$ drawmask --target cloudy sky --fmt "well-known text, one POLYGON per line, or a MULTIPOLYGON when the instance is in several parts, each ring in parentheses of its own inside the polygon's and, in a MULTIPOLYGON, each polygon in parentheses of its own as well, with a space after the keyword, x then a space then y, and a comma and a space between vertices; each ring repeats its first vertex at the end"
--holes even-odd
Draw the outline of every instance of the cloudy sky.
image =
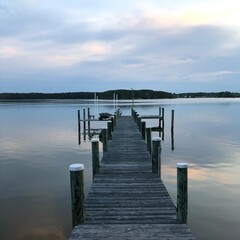
POLYGON ((226 90, 240 92, 240 0, 174 0, 170 1, 148 0, 31 0, 0 0, 0 92, 55 92, 78 91, 98 91, 121 88, 128 89, 140 89, 144 88, 174 92, 221 91, 226 90))

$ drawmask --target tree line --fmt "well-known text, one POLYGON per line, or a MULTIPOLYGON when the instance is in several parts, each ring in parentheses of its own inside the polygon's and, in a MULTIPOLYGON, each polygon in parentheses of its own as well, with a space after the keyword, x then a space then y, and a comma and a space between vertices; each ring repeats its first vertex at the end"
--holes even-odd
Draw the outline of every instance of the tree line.
POLYGON ((131 98, 138 99, 162 99, 185 98, 201 98, 205 97, 216 98, 227 98, 240 97, 240 93, 230 92, 226 91, 222 92, 212 92, 208 93, 204 92, 188 93, 179 93, 179 94, 162 91, 155 91, 146 89, 142 90, 129 90, 119 89, 117 90, 112 90, 101 92, 76 92, 54 93, 0 93, 0 99, 5 100, 16 100, 39 99, 94 99, 95 93, 98 97, 98 99, 109 100, 113 99, 113 95, 116 94, 119 100, 124 99, 130 100, 131 98))

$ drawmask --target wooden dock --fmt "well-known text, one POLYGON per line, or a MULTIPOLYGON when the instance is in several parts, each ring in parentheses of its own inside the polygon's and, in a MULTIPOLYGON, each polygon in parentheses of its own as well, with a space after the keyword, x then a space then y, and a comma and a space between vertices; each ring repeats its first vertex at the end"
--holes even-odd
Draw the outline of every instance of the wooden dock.
POLYGON ((112 135, 112 139, 108 143, 108 151, 104 152, 100 167, 100 172, 96 175, 85 202, 85 223, 75 227, 72 232, 69 240, 74 240, 78 239, 85 240, 109 239, 118 240, 145 239, 149 240, 162 239, 171 239, 191 240, 195 238, 186 224, 179 224, 176 219, 176 208, 171 199, 163 183, 157 174, 152 173, 152 161, 145 142, 142 137, 132 117, 119 117, 116 126, 112 135))

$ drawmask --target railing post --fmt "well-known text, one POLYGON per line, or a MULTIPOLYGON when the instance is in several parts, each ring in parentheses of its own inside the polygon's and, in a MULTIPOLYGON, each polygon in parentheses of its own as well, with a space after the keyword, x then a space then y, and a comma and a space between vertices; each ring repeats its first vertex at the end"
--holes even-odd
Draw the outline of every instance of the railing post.
POLYGON ((108 136, 106 135, 108 135, 107 130, 105 127, 103 130, 102 128, 102 140, 103 148, 103 152, 106 152, 107 150, 107 140, 108 136))
POLYGON ((141 131, 143 140, 145 140, 146 132, 146 122, 144 121, 142 122, 141 123, 141 131))
POLYGON ((186 163, 177 163, 177 219, 179 223, 187 223, 188 205, 188 164, 186 163))
POLYGON ((147 149, 151 155, 151 128, 146 128, 147 136, 147 149))
POLYGON ((72 227, 73 227, 82 223, 84 223, 85 220, 84 205, 84 165, 82 164, 71 164, 69 167, 70 175, 71 194, 71 198, 72 218, 72 227))
POLYGON ((92 164, 93 178, 93 180, 95 176, 98 172, 99 173, 100 164, 99 161, 99 140, 97 139, 92 139, 92 164))
POLYGON ((112 128, 111 124, 113 124, 111 122, 107 122, 108 132, 107 130, 108 134, 108 140, 111 140, 112 138, 112 128))
POLYGON ((158 173, 160 178, 161 178, 161 156, 160 158, 161 152, 161 138, 159 137, 153 137, 152 140, 152 172, 154 173, 158 173))

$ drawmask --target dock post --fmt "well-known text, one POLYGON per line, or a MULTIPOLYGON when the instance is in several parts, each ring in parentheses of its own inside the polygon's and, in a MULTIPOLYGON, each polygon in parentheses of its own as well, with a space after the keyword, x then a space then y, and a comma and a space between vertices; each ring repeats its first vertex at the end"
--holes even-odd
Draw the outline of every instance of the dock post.
POLYGON ((141 122, 142 118, 139 116, 138 121, 138 125, 140 133, 141 131, 141 122))
POLYGON ((146 128, 147 136, 147 149, 151 155, 151 128, 146 128))
POLYGON ((114 127, 116 127, 117 120, 117 116, 118 115, 114 114, 114 119, 113 117, 114 121, 114 127))
POLYGON ((165 113, 164 108, 162 108, 162 129, 164 132, 164 123, 165 113))
POLYGON ((104 128, 102 130, 102 140, 103 148, 103 152, 106 152, 107 150, 107 141, 108 135, 107 130, 108 129, 104 128))
POLYGON ((137 113, 136 116, 136 121, 135 121, 137 124, 138 127, 138 120, 140 115, 137 113))
POLYGON ((92 142, 92 164, 93 178, 93 180, 97 172, 98 174, 99 172, 100 165, 99 162, 99 140, 97 139, 93 139, 92 142))
POLYGON ((71 164, 69 167, 70 175, 71 194, 71 198, 72 218, 72 227, 73 227, 82 223, 84 223, 85 220, 84 207, 84 165, 82 164, 71 164))
POLYGON ((91 119, 90 112, 90 108, 88 108, 88 128, 90 131, 90 119, 91 121, 90 117, 91 119))
POLYGON ((174 130, 174 110, 172 110, 171 113, 171 132, 175 131, 174 130))
POLYGON ((162 122, 161 118, 162 116, 161 107, 159 107, 159 130, 161 127, 161 120, 162 122))
POLYGON ((112 128, 111 124, 113 124, 111 122, 107 122, 108 132, 107 130, 108 134, 108 140, 111 140, 112 138, 112 128))
POLYGON ((186 163, 177 163, 177 219, 179 223, 183 223, 186 224, 187 222, 188 204, 188 173, 188 164, 186 163))
POLYGON ((83 110, 83 119, 84 131, 86 131, 86 112, 84 108, 83 110))
POLYGON ((145 140, 146 136, 146 122, 144 121, 142 122, 141 123, 141 131, 143 140, 145 140))
POLYGON ((111 120, 111 128, 112 128, 111 130, 113 133, 114 129, 114 117, 112 115, 111 120))
POLYGON ((161 178, 161 156, 160 158, 161 150, 161 138, 159 137, 153 137, 152 140, 152 172, 154 173, 158 173, 160 178, 161 178))
POLYGON ((80 110, 78 110, 78 143, 81 144, 81 123, 80 114, 80 110))

